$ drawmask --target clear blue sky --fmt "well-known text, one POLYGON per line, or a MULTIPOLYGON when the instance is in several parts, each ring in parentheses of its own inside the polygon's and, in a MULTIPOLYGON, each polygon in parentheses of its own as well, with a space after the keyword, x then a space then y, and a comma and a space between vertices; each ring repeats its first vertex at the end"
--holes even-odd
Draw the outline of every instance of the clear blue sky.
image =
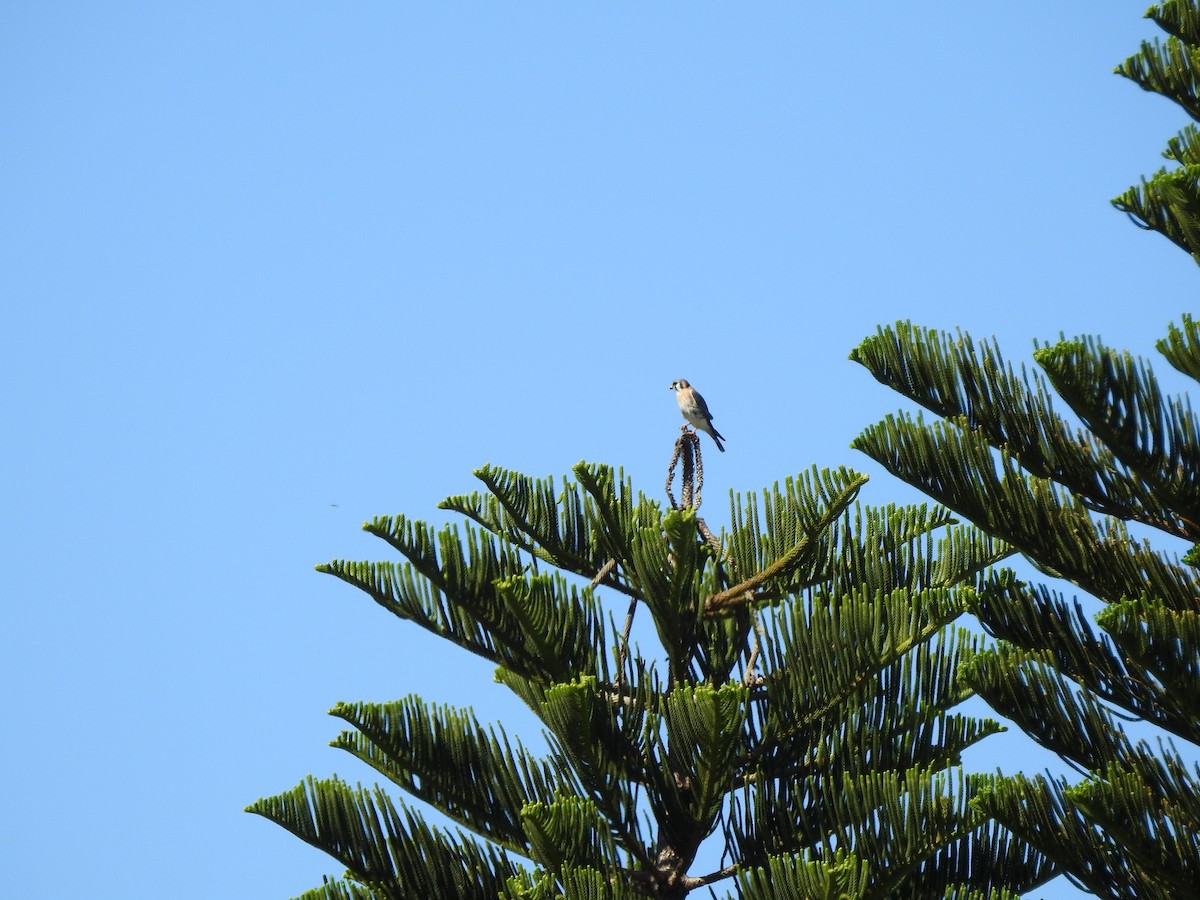
MULTIPOLYGON (((312 565, 334 557, 387 558, 386 548, 357 530, 371 515, 402 512, 441 523, 437 500, 474 487, 471 470, 486 461, 534 474, 564 473, 580 458, 623 465, 641 489, 658 497, 679 420, 669 382, 685 376, 705 393, 729 452, 705 456, 710 516, 719 521, 729 487, 751 491, 812 465, 854 465, 873 476, 862 497, 877 504, 912 496, 847 445, 861 429, 901 404, 846 356, 876 325, 901 319, 999 337, 1010 357, 1027 358, 1032 339, 1091 332, 1143 354, 1195 297, 1196 266, 1163 238, 1136 230, 1107 200, 1158 166, 1161 147, 1187 121, 1183 111, 1110 73, 1154 29, 1139 2, 890 3, 68 3, 43 0, 0 7, 0 289, 2 293, 4 630, 0 668, 7 711, 0 759, 9 781, 0 851, 5 882, 44 896, 286 897, 315 885, 338 865, 241 807, 313 774, 374 782, 374 773, 326 744, 340 728, 324 711, 338 700, 385 700, 415 692, 532 730, 485 665, 398 622, 312 565)), ((979 750, 976 769, 1047 764, 1019 742, 979 750)))

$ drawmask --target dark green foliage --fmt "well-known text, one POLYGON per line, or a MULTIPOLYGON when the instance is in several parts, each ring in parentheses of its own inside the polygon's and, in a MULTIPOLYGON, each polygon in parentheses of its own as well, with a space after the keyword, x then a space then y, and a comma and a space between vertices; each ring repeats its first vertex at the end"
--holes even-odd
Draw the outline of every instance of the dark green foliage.
POLYGON ((1053 865, 996 824, 971 801, 991 780, 967 777, 958 769, 962 752, 1000 727, 952 712, 970 694, 955 674, 979 649, 979 640, 951 623, 1003 587, 1009 577, 992 569, 1011 549, 927 506, 866 508, 854 503, 865 477, 846 470, 810 472, 751 498, 732 497, 732 530, 714 537, 692 508, 662 510, 609 467, 579 464, 572 480, 539 480, 488 466, 476 473, 487 491, 445 500, 468 524, 436 528, 398 516, 378 518, 364 526, 400 554, 402 562, 335 562, 318 568, 363 590, 386 610, 496 664, 496 681, 513 691, 541 721, 549 750, 537 759, 498 725, 482 726, 471 713, 408 698, 392 703, 342 703, 331 712, 352 726, 333 741, 402 790, 445 814, 462 832, 438 831, 382 792, 311 779, 292 791, 249 807, 337 858, 346 868, 344 880, 310 892, 309 897, 480 897, 531 900, 684 896, 713 886, 743 897, 867 897, 1013 896, 1053 876, 1053 865), (649 615, 655 647, 641 648, 606 622, 649 615), (723 861, 713 871, 692 871, 702 842, 717 840, 723 861))
POLYGON ((318 781, 310 778, 290 792, 256 802, 247 809, 281 823, 303 840, 326 851, 354 873, 354 881, 373 898, 415 897, 460 898, 495 896, 516 869, 503 852, 463 835, 451 835, 426 825, 420 816, 402 806, 397 807, 382 789, 351 788, 337 779, 318 781))
MULTIPOLYGON (((1158 231, 1200 261, 1200 132, 1190 123, 1176 136, 1170 139, 1163 155, 1173 166, 1163 168, 1113 200, 1113 204, 1146 229, 1158 231)), ((1200 120, 1200 7, 1190 0, 1171 0, 1149 8, 1147 15, 1169 34, 1165 41, 1143 42, 1139 53, 1118 66, 1115 71, 1147 90, 1163 95, 1179 104, 1193 120, 1200 120)))
MULTIPOLYGON (((979 794, 978 805, 1067 869, 1077 881, 1102 897, 1151 899, 1190 896, 1200 875, 1200 773, 1169 740, 1154 747, 1126 736, 1123 719, 1138 718, 1195 747, 1200 744, 1200 580, 1193 551, 1182 560, 1131 535, 1127 522, 1195 546, 1200 540, 1200 432, 1187 400, 1165 395, 1149 363, 1089 338, 1062 341, 1034 352, 1044 375, 1006 364, 997 345, 900 324, 864 341, 851 355, 881 381, 939 417, 927 424, 920 415, 897 414, 863 432, 854 444, 891 471, 1017 550, 1039 569, 1085 590, 1105 605, 1093 624, 1080 605, 1044 585, 1028 585, 1006 574, 997 575, 969 604, 1000 645, 966 660, 961 676, 995 708, 1040 742, 1089 775, 1078 785, 1043 777, 1002 779, 979 794), (1055 409, 1056 396, 1070 413, 1055 409)), ((1175 368, 1193 378, 1200 374, 1200 327, 1186 315, 1157 346, 1175 368)))

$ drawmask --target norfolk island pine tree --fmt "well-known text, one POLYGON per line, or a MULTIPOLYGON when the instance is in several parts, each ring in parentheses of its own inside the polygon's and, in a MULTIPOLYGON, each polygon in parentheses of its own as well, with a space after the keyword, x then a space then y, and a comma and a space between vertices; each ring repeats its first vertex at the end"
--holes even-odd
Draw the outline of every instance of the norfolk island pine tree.
POLYGON ((391 703, 340 703, 330 712, 352 726, 333 741, 409 795, 448 816, 452 827, 430 826, 418 806, 338 779, 313 779, 249 807, 338 859, 346 871, 303 897, 558 898, 684 897, 696 889, 736 897, 1014 897, 1056 875, 1055 866, 994 822, 972 801, 995 780, 962 772, 959 754, 1000 727, 952 711, 969 693, 955 676, 961 662, 979 650, 979 639, 952 623, 1010 578, 992 568, 1010 550, 931 506, 865 507, 855 501, 866 477, 845 469, 808 472, 747 498, 731 494, 731 530, 715 536, 699 515, 702 461, 696 436, 680 437, 671 466, 683 459, 682 501, 663 508, 608 466, 579 463, 568 480, 534 479, 489 465, 476 472, 485 492, 452 497, 440 504, 466 521, 438 528, 400 516, 376 518, 363 527, 398 551, 404 562, 333 562, 319 568, 364 591, 389 612, 497 665, 495 680, 519 696, 541 721, 550 751, 538 759, 498 724, 482 726, 471 711, 435 705, 413 695, 391 703), (634 616, 649 617, 658 646, 650 653, 628 640, 634 616), (722 845, 718 867, 691 871, 705 839, 722 845))

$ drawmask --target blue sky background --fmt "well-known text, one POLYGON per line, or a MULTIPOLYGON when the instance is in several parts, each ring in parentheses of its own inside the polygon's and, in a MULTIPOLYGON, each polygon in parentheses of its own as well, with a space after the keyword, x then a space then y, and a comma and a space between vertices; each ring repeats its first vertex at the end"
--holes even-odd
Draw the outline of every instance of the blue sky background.
MULTIPOLYGON (((727 489, 754 490, 811 466, 852 465, 874 476, 861 498, 877 504, 914 496, 847 445, 860 430, 901 404, 846 356, 877 325, 902 319, 999 338, 1010 357, 1027 359, 1032 339, 1091 332, 1144 355, 1195 295, 1196 265, 1163 238, 1134 229, 1107 201, 1154 168, 1185 113, 1110 73, 1155 27, 1141 18, 1146 2, 884 3, 68 3, 47 1, 0 6, 0 288, 2 292, 4 632, 0 669, 8 709, 0 757, 10 780, 0 844, 5 880, 43 896, 286 897, 315 885, 338 865, 242 807, 312 774, 374 782, 373 772, 326 744, 340 729, 324 712, 337 700, 386 700, 410 693, 467 706, 527 737, 537 729, 480 662, 401 623, 312 566, 335 557, 387 558, 386 547, 357 530, 371 515, 401 512, 441 523, 438 499, 474 488, 471 470, 487 461, 537 475, 565 473, 580 458, 622 465, 642 490, 658 497, 680 421, 668 383, 686 376, 706 395, 729 452, 706 455, 706 515, 724 521, 727 489)), ((1041 768, 1048 760, 1009 735, 978 749, 973 768, 1041 768)), ((1079 896, 1058 884, 1038 896, 1079 896)))

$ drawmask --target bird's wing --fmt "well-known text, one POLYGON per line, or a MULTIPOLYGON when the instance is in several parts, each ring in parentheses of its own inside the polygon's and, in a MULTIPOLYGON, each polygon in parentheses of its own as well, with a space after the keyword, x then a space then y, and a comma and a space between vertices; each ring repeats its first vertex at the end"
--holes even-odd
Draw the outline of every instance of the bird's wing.
POLYGON ((692 406, 695 413, 700 417, 711 420, 712 416, 708 409, 706 402, 700 394, 693 389, 691 393, 692 406))

